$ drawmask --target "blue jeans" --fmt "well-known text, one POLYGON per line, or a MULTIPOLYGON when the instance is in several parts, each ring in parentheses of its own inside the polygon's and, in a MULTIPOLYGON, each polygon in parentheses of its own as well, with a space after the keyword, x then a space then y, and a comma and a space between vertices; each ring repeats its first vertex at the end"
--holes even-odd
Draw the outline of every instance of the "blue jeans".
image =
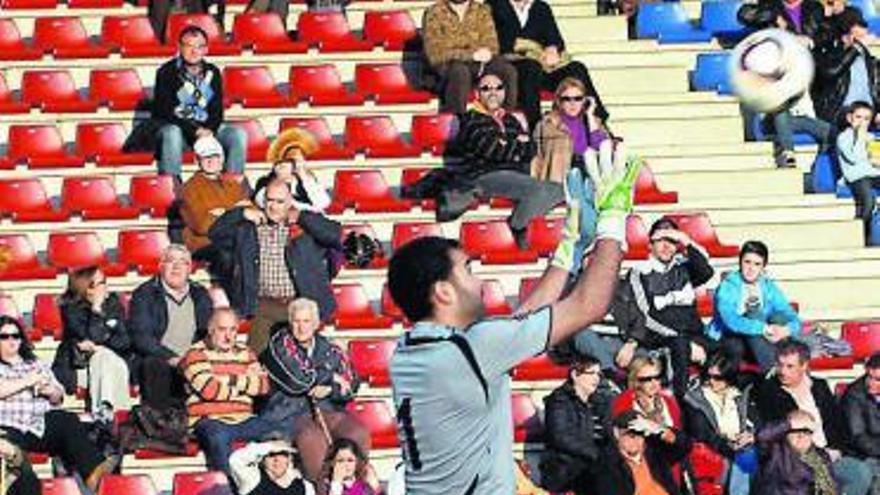
MULTIPOLYGON (((161 174, 180 176, 182 172, 182 157, 185 149, 189 147, 181 129, 173 124, 165 124, 159 130, 159 150, 158 169, 161 174)), ((239 174, 243 173, 246 161, 247 143, 247 133, 239 127, 232 125, 222 124, 215 136, 222 146, 225 153, 225 171, 239 174)))
POLYGON ((844 456, 832 464, 833 475, 838 482, 841 488, 841 495, 868 495, 871 490, 874 472, 870 465, 866 462, 853 457, 844 456))
POLYGON ((617 336, 611 335, 607 336, 603 336, 594 331, 591 327, 587 327, 574 335, 572 339, 572 345, 575 352, 579 355, 586 355, 591 356, 598 360, 602 370, 613 370, 616 368, 615 359, 617 353, 623 345, 623 341, 617 336))
POLYGON ((271 422, 256 416, 239 423, 232 424, 208 418, 202 418, 194 425, 194 433, 201 448, 204 452, 209 470, 219 470, 230 476, 229 459, 233 442, 238 441, 255 441, 260 440, 268 434, 279 430, 278 426, 271 422))
POLYGON ((827 149, 829 142, 829 137, 831 130, 831 125, 824 121, 815 118, 791 115, 789 111, 784 111, 773 115, 773 120, 776 136, 775 143, 778 149, 788 151, 794 151, 794 133, 801 132, 807 133, 814 137, 818 144, 820 153, 827 149))

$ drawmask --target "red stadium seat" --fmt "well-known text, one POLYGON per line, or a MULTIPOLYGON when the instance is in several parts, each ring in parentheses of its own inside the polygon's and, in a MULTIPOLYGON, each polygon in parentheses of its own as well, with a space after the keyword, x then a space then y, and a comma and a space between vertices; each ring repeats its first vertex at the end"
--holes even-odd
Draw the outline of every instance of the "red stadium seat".
POLYGON ((360 401, 353 401, 348 404, 347 409, 353 415, 369 430, 371 438, 371 448, 375 449, 392 448, 398 447, 397 431, 395 418, 387 404, 384 400, 362 400, 360 401))
POLYGON ((333 292, 337 305, 337 309, 334 319, 334 325, 339 329, 386 329, 391 327, 393 319, 376 313, 371 306, 369 298, 360 284, 342 284, 333 286, 333 292))
POLYGON ((65 70, 34 70, 32 71, 25 71, 22 77, 22 101, 32 107, 39 107, 43 112, 62 113, 91 113, 97 110, 97 104, 82 97, 79 92, 71 74, 65 70))
POLYGON ((538 410, 533 400, 529 395, 520 393, 514 393, 511 398, 512 402, 512 414, 514 426, 514 441, 518 443, 537 440, 540 435, 540 418, 538 410))
POLYGON ((518 293, 518 299, 519 305, 523 303, 537 286, 540 279, 536 277, 530 277, 528 278, 522 278, 520 281, 520 285, 518 293))
POLYGON ((428 236, 433 236, 444 237, 441 224, 429 222, 399 222, 394 224, 391 241, 392 245, 392 251, 395 251, 402 246, 407 243, 418 238, 428 236))
POLYGON ((640 174, 637 180, 634 198, 636 203, 641 204, 651 204, 674 203, 678 202, 678 196, 677 192, 665 192, 661 191, 656 183, 655 177, 649 167, 645 166, 640 169, 640 174))
POLYGON ((79 486, 74 478, 70 477, 58 477, 54 478, 44 479, 40 480, 42 495, 82 495, 79 486))
POLYGON ((37 17, 34 26, 33 43, 36 48, 51 54, 56 58, 74 59, 85 58, 106 58, 110 53, 109 48, 93 42, 78 16, 71 16, 67 17, 37 17))
POLYGON ((386 182, 380 170, 339 170, 335 172, 334 198, 333 203, 328 211, 332 213, 342 213, 347 207, 352 207, 358 212, 405 212, 410 210, 412 206, 410 202, 401 199, 395 196, 386 182))
POLYGON ((54 232, 49 235, 47 250, 47 258, 50 265, 63 270, 83 268, 89 266, 101 266, 108 276, 112 270, 107 270, 109 263, 103 245, 95 232, 54 232))
POLYGON ((91 71, 89 87, 90 99, 98 104, 107 106, 114 111, 134 110, 147 98, 147 94, 137 73, 134 69, 96 69, 91 71))
MULTIPOLYGON (((9 88, 3 74, 0 74, 0 114, 21 113, 25 113, 29 111, 29 105, 17 99, 9 88)), ((0 29, 2 29, 2 25, 0 25, 0 29)), ((0 50, 4 50, 1 46, 0 50)))
POLYGON ((152 152, 141 152, 127 153, 122 150, 124 144, 128 136, 128 132, 121 122, 86 122, 78 124, 76 136, 76 154, 83 159, 94 161, 97 166, 144 165, 150 164, 155 160, 152 152))
POLYGON ((34 299, 34 304, 32 317, 34 332, 36 332, 42 337, 49 336, 53 337, 56 341, 60 341, 63 336, 63 324, 59 304, 56 296, 52 294, 37 294, 34 299))
POLYGON ((323 117, 305 117, 301 118, 284 118, 280 124, 280 132, 291 127, 297 127, 307 130, 312 133, 320 145, 318 151, 309 156, 310 159, 317 160, 346 160, 354 157, 355 153, 346 147, 340 145, 334 138, 327 123, 323 117))
MULTIPOLYGON (((401 175, 401 186, 402 188, 414 186, 417 183, 432 170, 432 168, 418 167, 404 169, 401 175)), ((432 198, 426 198, 424 199, 410 199, 415 205, 420 207, 422 210, 431 211, 436 208, 436 200, 432 198)), ((479 201, 475 200, 473 206, 477 206, 479 201)))
POLYGON ((119 263, 127 267, 134 267, 140 275, 152 275, 157 273, 161 254, 170 243, 170 239, 165 229, 140 229, 119 231, 117 245, 119 263))
POLYGON ((361 105, 364 101, 364 95, 350 92, 345 86, 335 65, 331 64, 321 64, 323 65, 291 66, 289 72, 289 82, 291 98, 301 101, 306 101, 313 106, 348 105, 361 105))
POLYGON ((112 8, 119 8, 123 7, 123 0, 67 0, 67 4, 69 8, 107 9, 112 8))
POLYGON ((386 63, 384 64, 357 64, 355 71, 355 85, 359 93, 370 96, 378 104, 410 104, 429 103, 434 97, 433 93, 426 91, 414 89, 410 83, 408 78, 401 65, 394 63, 386 63))
POLYGON ((723 475, 725 467, 725 462, 722 456, 710 448, 707 444, 699 442, 695 442, 688 457, 693 473, 692 473, 699 490, 698 495, 707 495, 710 493, 716 493, 720 495, 724 492, 723 487, 723 475), (716 485, 721 490, 715 490, 716 485))
POLYGON ((100 484, 97 495, 118 495, 122 494, 129 495, 159 495, 151 479, 148 475, 142 474, 115 475, 110 474, 103 477, 100 484))
POLYGON ((418 28, 407 10, 383 10, 381 11, 369 11, 365 13, 363 26, 364 38, 377 46, 381 46, 386 50, 398 51, 413 47, 407 47, 418 41, 418 28))
POLYGON ((8 132, 8 158, 14 163, 25 163, 31 168, 55 168, 82 167, 84 163, 83 158, 68 154, 65 148, 65 144, 59 130, 52 125, 10 125, 8 132))
POLYGON ((287 31, 280 16, 274 12, 246 12, 236 16, 234 21, 233 30, 234 39, 243 46, 252 48, 255 54, 276 54, 305 53, 308 48, 307 44, 292 40, 287 31))
POLYGON ((506 264, 529 263, 537 261, 538 253, 532 250, 520 251, 516 245, 512 233, 507 223, 501 219, 493 221, 486 221, 462 222, 459 238, 463 249, 470 257, 478 259, 485 264, 506 264))
POLYGON ((2 234, 0 238, 0 247, 9 250, 10 258, 5 269, 0 270, 0 280, 54 279, 56 275, 56 270, 43 264, 37 257, 37 253, 28 237, 23 234, 2 234))
POLYGON ((176 198, 174 190, 174 183, 173 178, 169 175, 140 175, 131 178, 129 194, 132 205, 137 207, 144 211, 149 211, 151 215, 156 218, 164 218, 168 209, 176 198))
POLYGON ((222 472, 218 471, 211 471, 207 472, 199 472, 179 473, 174 473, 172 495, 234 495, 226 475, 222 472))
POLYGON ((108 176, 91 176, 89 177, 65 177, 62 184, 61 201, 63 209, 70 212, 78 212, 84 220, 125 219, 137 218, 139 214, 138 208, 122 204, 116 192, 114 183, 112 178, 108 176))
POLYGON ((713 226, 708 216, 704 213, 686 214, 669 215, 677 224, 681 230, 687 233, 694 241, 707 250, 710 255, 716 257, 736 257, 739 253, 739 247, 734 245, 726 245, 721 243, 713 226))
POLYGON ((179 13, 169 16, 166 39, 176 44, 179 37, 180 32, 185 28, 192 25, 197 26, 204 30, 208 37, 208 54, 212 56, 235 55, 241 54, 241 47, 238 43, 227 41, 221 27, 212 15, 204 13, 194 14, 179 13))
POLYGON ((14 222, 59 222, 69 220, 69 213, 65 211, 56 209, 51 203, 45 190, 39 179, 33 178, 29 179, 8 179, 0 181, 0 213, 11 216, 14 222))
POLYGON ((266 160, 269 145, 269 141, 258 118, 240 121, 234 121, 233 124, 242 129, 247 133, 247 148, 248 146, 247 157, 248 161, 253 161, 262 162, 266 160))
POLYGON ((2 0, 0 3, 0 9, 54 9, 57 5, 56 0, 2 0))
POLYGON ((565 380, 568 376, 568 368, 555 363, 545 354, 530 358, 516 366, 513 371, 513 377, 515 380, 528 381, 551 380, 565 380))
POLYGON ((628 248, 625 258, 629 260, 641 260, 647 258, 650 252, 649 240, 648 235, 648 231, 641 218, 637 215, 630 215, 627 219, 626 233, 628 248))
POLYGON ((0 18, 0 60, 35 60, 42 57, 42 51, 26 44, 13 18, 0 18))
POLYGON ((397 343, 392 340, 357 340, 349 341, 348 348, 353 367, 358 376, 372 387, 386 387, 390 385, 389 370, 389 362, 397 343))
POLYGON ((450 113, 443 113, 439 114, 413 115, 411 129, 411 136, 413 144, 420 149, 430 151, 433 155, 438 156, 442 155, 448 142, 452 136, 455 115, 450 113))
POLYGON ((277 87, 276 83, 268 66, 260 66, 236 67, 227 67, 223 69, 224 89, 226 104, 239 103, 246 108, 281 108, 286 107, 292 103, 277 87))
POLYGON ((130 16, 105 16, 102 22, 102 40, 105 45, 120 53, 122 57, 169 57, 176 53, 178 47, 171 45, 163 45, 155 33, 149 20, 146 15, 132 15, 130 16))
POLYGON ((554 252, 558 244, 561 239, 565 220, 564 218, 539 218, 532 219, 529 226, 528 235, 530 249, 535 251, 542 256, 551 256, 554 252))
POLYGON ((494 316, 503 316, 511 314, 512 310, 506 299, 501 283, 497 280, 484 280, 481 287, 481 296, 487 315, 494 316))
POLYGON ((361 151, 369 158, 393 158, 416 157, 421 154, 420 150, 404 141, 398 131, 390 117, 386 116, 348 116, 346 120, 345 136, 348 147, 356 151, 361 151))
POLYGON ((849 342, 853 349, 853 357, 856 359, 865 359, 871 356, 873 353, 880 352, 880 322, 872 321, 855 321, 843 323, 841 331, 841 337, 848 342, 849 342))
POLYGON ((372 42, 356 38, 352 33, 345 15, 340 12, 304 12, 299 15, 297 26, 297 32, 299 40, 311 46, 317 46, 321 52, 347 52, 368 51, 372 50, 372 42))
POLYGON ((702 318, 712 317, 714 312, 714 290, 703 287, 696 288, 696 306, 698 315, 702 318))
POLYGON ((384 284, 381 299, 382 313, 387 316, 390 317, 396 321, 400 321, 406 318, 405 317, 401 309, 395 303, 386 284, 384 284))
MULTIPOLYGON (((344 225, 342 231, 342 237, 343 241, 350 233, 362 234, 374 239, 378 239, 375 231, 371 225, 365 223, 361 224, 352 224, 344 225)), ((388 259, 383 252, 377 254, 367 268, 373 269, 386 267, 388 263, 388 259)), ((356 269, 358 267, 348 264, 348 268, 356 269)))

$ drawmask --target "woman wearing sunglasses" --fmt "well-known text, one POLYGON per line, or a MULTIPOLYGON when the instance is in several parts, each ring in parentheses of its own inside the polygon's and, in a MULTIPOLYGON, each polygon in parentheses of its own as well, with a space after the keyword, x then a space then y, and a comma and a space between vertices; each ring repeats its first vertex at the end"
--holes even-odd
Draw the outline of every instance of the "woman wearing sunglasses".
POLYGON ((37 359, 20 322, 8 316, 0 316, 0 428, 8 440, 28 452, 46 452, 53 456, 59 456, 67 468, 79 474, 89 490, 96 491, 101 479, 117 467, 120 459, 115 456, 105 458, 90 441, 85 427, 76 414, 55 407, 63 403, 64 389, 56 379, 48 365, 37 359))
POLYGON ((106 275, 97 267, 93 266, 72 271, 69 275, 68 288, 59 301, 63 326, 63 340, 58 350, 52 367, 56 377, 64 386, 67 394, 73 394, 78 384, 88 388, 90 410, 103 420, 112 421, 112 411, 130 408, 129 389, 129 368, 126 359, 130 356, 131 342, 125 323, 124 309, 118 295, 108 291, 106 275), (86 381, 81 383, 77 376, 79 371, 85 371, 86 381))
POLYGON ((680 407, 673 394, 663 387, 664 373, 661 359, 652 355, 633 357, 627 372, 627 381, 628 389, 622 392, 615 400, 612 407, 613 415, 616 416, 628 410, 635 410, 643 414, 649 419, 660 425, 674 428, 678 430, 682 429, 682 416, 680 407))
POLYGON ((754 438, 752 431, 754 411, 749 402, 749 387, 742 391, 736 387, 736 379, 739 367, 739 358, 721 351, 710 356, 705 365, 701 382, 689 390, 684 399, 684 406, 688 433, 694 441, 702 443, 718 456, 724 467, 721 477, 718 481, 729 495, 749 495, 750 485, 754 456, 753 444, 754 438))

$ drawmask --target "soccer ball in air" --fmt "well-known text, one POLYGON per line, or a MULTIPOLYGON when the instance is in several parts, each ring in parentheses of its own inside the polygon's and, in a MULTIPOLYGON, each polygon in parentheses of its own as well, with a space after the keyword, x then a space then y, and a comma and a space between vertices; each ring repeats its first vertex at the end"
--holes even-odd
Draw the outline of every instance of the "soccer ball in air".
POLYGON ((799 99, 808 90, 814 74, 813 58, 809 50, 792 34, 779 29, 766 29, 752 34, 736 45, 732 53, 729 70, 734 93, 738 96, 743 105, 755 112, 768 113, 782 110, 799 99))

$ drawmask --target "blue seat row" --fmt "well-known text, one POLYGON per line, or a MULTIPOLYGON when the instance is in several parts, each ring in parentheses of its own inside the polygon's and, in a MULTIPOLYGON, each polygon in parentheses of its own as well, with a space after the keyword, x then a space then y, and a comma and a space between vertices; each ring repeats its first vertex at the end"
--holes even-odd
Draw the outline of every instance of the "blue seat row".
POLYGON ((678 43, 707 42, 716 37, 723 41, 735 41, 742 38, 748 33, 748 29, 738 22, 736 14, 742 2, 738 0, 707 0, 701 4, 701 15, 699 26, 692 23, 682 5, 678 2, 644 3, 640 5, 636 25, 637 34, 639 38, 657 39, 661 43, 678 43))

